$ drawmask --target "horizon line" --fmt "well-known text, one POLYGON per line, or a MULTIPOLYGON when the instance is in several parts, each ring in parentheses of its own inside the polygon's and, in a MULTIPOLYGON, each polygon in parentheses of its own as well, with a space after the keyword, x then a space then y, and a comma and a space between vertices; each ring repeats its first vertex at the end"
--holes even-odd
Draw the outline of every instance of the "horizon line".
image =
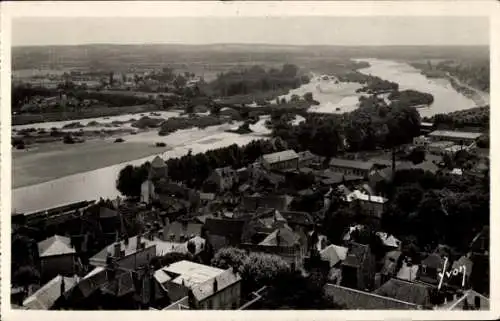
POLYGON ((67 47, 90 46, 162 46, 160 45, 169 46, 253 46, 257 45, 262 46, 287 47, 490 47, 490 44, 290 44, 247 42, 249 43, 171 43, 167 42, 163 43, 162 42, 148 43, 106 43, 92 43, 70 44, 43 44, 21 45, 11 45, 11 48, 34 47, 67 47))

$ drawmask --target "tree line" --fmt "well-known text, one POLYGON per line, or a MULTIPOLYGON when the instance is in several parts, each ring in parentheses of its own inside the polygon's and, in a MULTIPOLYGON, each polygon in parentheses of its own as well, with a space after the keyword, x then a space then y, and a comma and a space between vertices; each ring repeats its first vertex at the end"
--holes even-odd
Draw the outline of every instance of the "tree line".
POLYGON ((292 64, 284 64, 281 69, 272 68, 268 70, 256 65, 249 68, 238 71, 231 71, 224 73, 219 73, 216 79, 209 84, 210 89, 219 96, 224 96, 243 95, 261 92, 280 90, 285 89, 287 90, 296 88, 305 83, 309 82, 309 78, 299 74, 299 68, 292 64))

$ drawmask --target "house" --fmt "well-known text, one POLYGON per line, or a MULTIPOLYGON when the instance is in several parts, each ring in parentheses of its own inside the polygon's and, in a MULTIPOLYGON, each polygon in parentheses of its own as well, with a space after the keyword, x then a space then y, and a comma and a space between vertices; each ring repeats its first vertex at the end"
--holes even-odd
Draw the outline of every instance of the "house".
POLYGON ((377 232, 376 235, 379 236, 384 245, 385 246, 390 249, 394 250, 395 249, 399 249, 400 245, 401 245, 401 241, 397 239, 392 235, 382 232, 377 232))
POLYGON ((332 171, 342 173, 346 175, 354 175, 361 176, 367 178, 369 174, 369 172, 373 169, 374 165, 372 162, 368 162, 356 160, 351 160, 336 158, 332 158, 329 163, 329 167, 332 171))
POLYGON ((179 309, 181 305, 186 309, 227 310, 240 308, 241 286, 241 277, 231 269, 224 270, 209 266, 188 261, 180 261, 155 271, 154 276, 155 280, 164 290, 168 294, 171 304, 164 309, 169 310, 179 309))
POLYGON ((237 171, 228 166, 228 167, 219 168, 215 169, 209 177, 208 181, 215 183, 219 192, 230 190, 234 185, 238 183, 239 179, 239 175, 237 171))
POLYGON ((76 273, 76 252, 72 244, 70 238, 57 235, 55 235, 47 239, 38 243, 38 250, 40 261, 42 279, 51 279, 59 274, 64 276, 73 275, 76 273))
POLYGON ((449 141, 457 143, 461 145, 469 145, 476 141, 480 137, 483 135, 482 133, 472 132, 453 131, 441 130, 437 130, 428 134, 428 137, 435 141, 449 141))
POLYGON ((432 142, 430 138, 422 135, 413 138, 413 145, 417 147, 422 147, 427 148, 428 145, 432 142))
POLYGON ((335 303, 339 305, 344 309, 355 310, 414 310, 421 308, 416 304, 393 298, 387 297, 373 293, 358 290, 338 285, 330 284, 326 284, 324 289, 326 294, 330 297, 332 297, 335 303))
POLYGON ((391 278, 396 275, 399 260, 401 256, 401 251, 395 250, 393 251, 387 252, 384 258, 384 263, 381 270, 380 271, 381 278, 381 283, 387 281, 391 278))
POLYGON ((90 258, 89 263, 95 267, 104 267, 108 265, 109 261, 113 261, 119 267, 131 270, 135 270, 148 264, 153 257, 157 256, 156 245, 151 243, 147 240, 143 239, 142 235, 137 235, 137 236, 114 242, 114 243, 106 247, 91 258, 90 258))
POLYGON ((162 240, 170 242, 176 242, 180 243, 185 242, 197 236, 201 236, 203 224, 195 222, 183 221, 175 221, 171 223, 167 221, 163 228, 162 235, 162 240))
POLYGON ((424 282, 432 284, 436 284, 439 282, 439 278, 438 273, 442 270, 444 265, 444 261, 442 257, 438 254, 432 253, 424 259, 421 263, 419 279, 424 282))
POLYGON ((364 245, 353 242, 350 243, 346 258, 341 264, 342 272, 342 281, 341 285, 353 288, 362 289, 369 289, 373 287, 373 281, 375 273, 375 260, 368 245, 364 245))
POLYGON ((299 157, 299 166, 301 167, 318 166, 322 163, 324 158, 320 156, 313 154, 309 150, 297 153, 299 157))
POLYGON ((413 264, 412 263, 405 260, 403 262, 401 267, 397 274, 397 278, 402 280, 415 281, 419 275, 419 265, 413 264))
POLYGON ((481 294, 473 290, 467 290, 461 295, 455 295, 453 300, 442 305, 437 308, 439 310, 490 310, 490 299, 481 294))
POLYGON ((295 169, 299 167, 299 155, 293 150, 287 150, 275 153, 262 155, 261 160, 263 167, 269 170, 276 170, 295 169))
POLYGON ((426 134, 434 130, 434 124, 429 122, 421 122, 420 125, 420 132, 424 134, 426 134))
POLYGON ((375 294, 396 299, 415 304, 415 305, 425 307, 431 307, 431 297, 430 292, 432 288, 429 286, 419 283, 412 282, 393 278, 385 283, 379 288, 372 292, 375 294))
POLYGON ((140 199, 142 203, 149 204, 151 204, 152 201, 157 198, 157 195, 155 191, 155 187, 153 183, 150 179, 146 179, 141 185, 141 195, 140 199))
POLYGON ((27 298, 23 302, 23 307, 33 310, 50 310, 54 308, 56 301, 68 291, 76 285, 79 280, 77 276, 71 277, 66 277, 58 275, 27 298))
POLYGON ((361 208, 367 215, 376 217, 380 219, 385 209, 385 205, 388 201, 388 199, 381 196, 373 196, 369 194, 366 194, 358 190, 356 190, 349 194, 345 197, 345 201, 349 203, 353 206, 360 205, 361 208))
POLYGON ((252 195, 247 195, 242 198, 241 206, 247 211, 254 211, 261 207, 263 208, 276 209, 280 211, 285 211, 288 209, 291 202, 293 198, 287 195, 263 195, 256 193, 252 195))
POLYGON ((207 218, 204 225, 204 229, 206 232, 206 238, 209 243, 213 248, 215 252, 224 247, 231 246, 238 246, 241 241, 244 227, 247 220, 225 218, 217 217, 212 218, 207 218))
POLYGON ((156 156, 151 163, 151 165, 149 173, 149 179, 154 180, 162 178, 167 178, 168 176, 168 168, 165 162, 161 157, 157 156, 156 156))
POLYGON ((391 182, 393 177, 393 169, 388 167, 386 168, 371 171, 368 178, 369 184, 370 187, 375 189, 381 182, 387 183, 391 182))
POLYGON ((433 141, 427 145, 427 148, 428 152, 434 155, 443 155, 446 149, 455 145, 455 143, 451 141, 433 141))
POLYGON ((239 246, 246 250, 254 252, 262 252, 277 255, 281 257, 294 269, 300 269, 303 265, 303 261, 307 254, 308 248, 308 240, 306 235, 301 230, 295 231, 287 225, 285 220, 276 220, 276 228, 269 234, 258 244, 243 243, 239 246))
POLYGON ((329 262, 331 268, 335 267, 337 265, 346 259, 348 250, 348 248, 332 244, 325 248, 320 251, 319 253, 322 260, 329 262))

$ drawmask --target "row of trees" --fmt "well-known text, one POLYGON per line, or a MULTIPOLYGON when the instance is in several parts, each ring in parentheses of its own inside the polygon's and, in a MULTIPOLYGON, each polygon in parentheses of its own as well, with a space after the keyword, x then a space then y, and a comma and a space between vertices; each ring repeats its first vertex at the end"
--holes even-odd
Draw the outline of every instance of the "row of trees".
POLYGON ((428 121, 433 122, 437 126, 442 126, 447 127, 452 129, 457 128, 472 127, 476 127, 484 129, 488 129, 490 120, 490 106, 485 106, 481 107, 478 107, 465 110, 457 111, 445 114, 437 114, 430 118, 425 118, 424 121, 428 121))
MULTIPOLYGON (((194 155, 190 153, 179 158, 171 158, 166 163, 169 169, 169 175, 172 180, 185 183, 191 187, 200 188, 213 170, 214 169, 230 165, 236 168, 248 165, 254 161, 263 154, 271 153, 285 149, 285 145, 265 140, 255 140, 246 145, 241 147, 236 144, 226 147, 212 150, 194 155)), ((146 163, 140 166, 129 165, 122 169, 119 174, 116 187, 123 195, 131 197, 136 197, 140 195, 140 185, 147 179, 150 165, 147 161, 146 163)))

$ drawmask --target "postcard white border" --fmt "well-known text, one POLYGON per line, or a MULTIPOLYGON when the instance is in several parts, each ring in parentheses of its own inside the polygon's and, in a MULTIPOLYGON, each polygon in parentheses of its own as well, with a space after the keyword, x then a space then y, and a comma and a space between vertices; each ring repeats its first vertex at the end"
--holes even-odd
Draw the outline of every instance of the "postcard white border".
MULTIPOLYGON (((496 107, 500 97, 494 89, 499 89, 499 33, 500 29, 499 12, 499 3, 495 1, 348 1, 329 2, 325 1, 267 2, 260 1, 231 2, 187 1, 121 2, 117 1, 101 2, 76 2, 31 2, 1 3, 1 41, 0 45, 1 59, 1 96, 0 120, 1 132, 0 138, 1 144, 1 224, 1 317, 5 320, 69 320, 135 320, 146 317, 139 311, 129 311, 125 312, 107 311, 78 312, 74 311, 34 311, 12 310, 10 306, 10 249, 11 156, 10 137, 10 38, 11 19, 17 17, 194 17, 289 16, 469 16, 481 16, 490 17, 491 91, 491 105, 496 107)), ((498 198, 500 173, 497 164, 499 145, 498 131, 493 124, 491 128, 491 196, 491 275, 491 310, 478 312, 464 311, 281 311, 232 311, 226 312, 204 311, 160 311, 156 312, 148 311, 147 318, 151 320, 177 319, 182 320, 194 319, 213 320, 302 320, 306 319, 319 320, 345 319, 354 320, 369 320, 392 319, 399 320, 414 319, 425 320, 492 319, 500 317, 498 285, 500 285, 498 269, 500 265, 497 253, 499 229, 495 222, 495 214, 499 206, 498 198)), ((500 119, 499 112, 493 107, 491 111, 491 124, 500 119)))

